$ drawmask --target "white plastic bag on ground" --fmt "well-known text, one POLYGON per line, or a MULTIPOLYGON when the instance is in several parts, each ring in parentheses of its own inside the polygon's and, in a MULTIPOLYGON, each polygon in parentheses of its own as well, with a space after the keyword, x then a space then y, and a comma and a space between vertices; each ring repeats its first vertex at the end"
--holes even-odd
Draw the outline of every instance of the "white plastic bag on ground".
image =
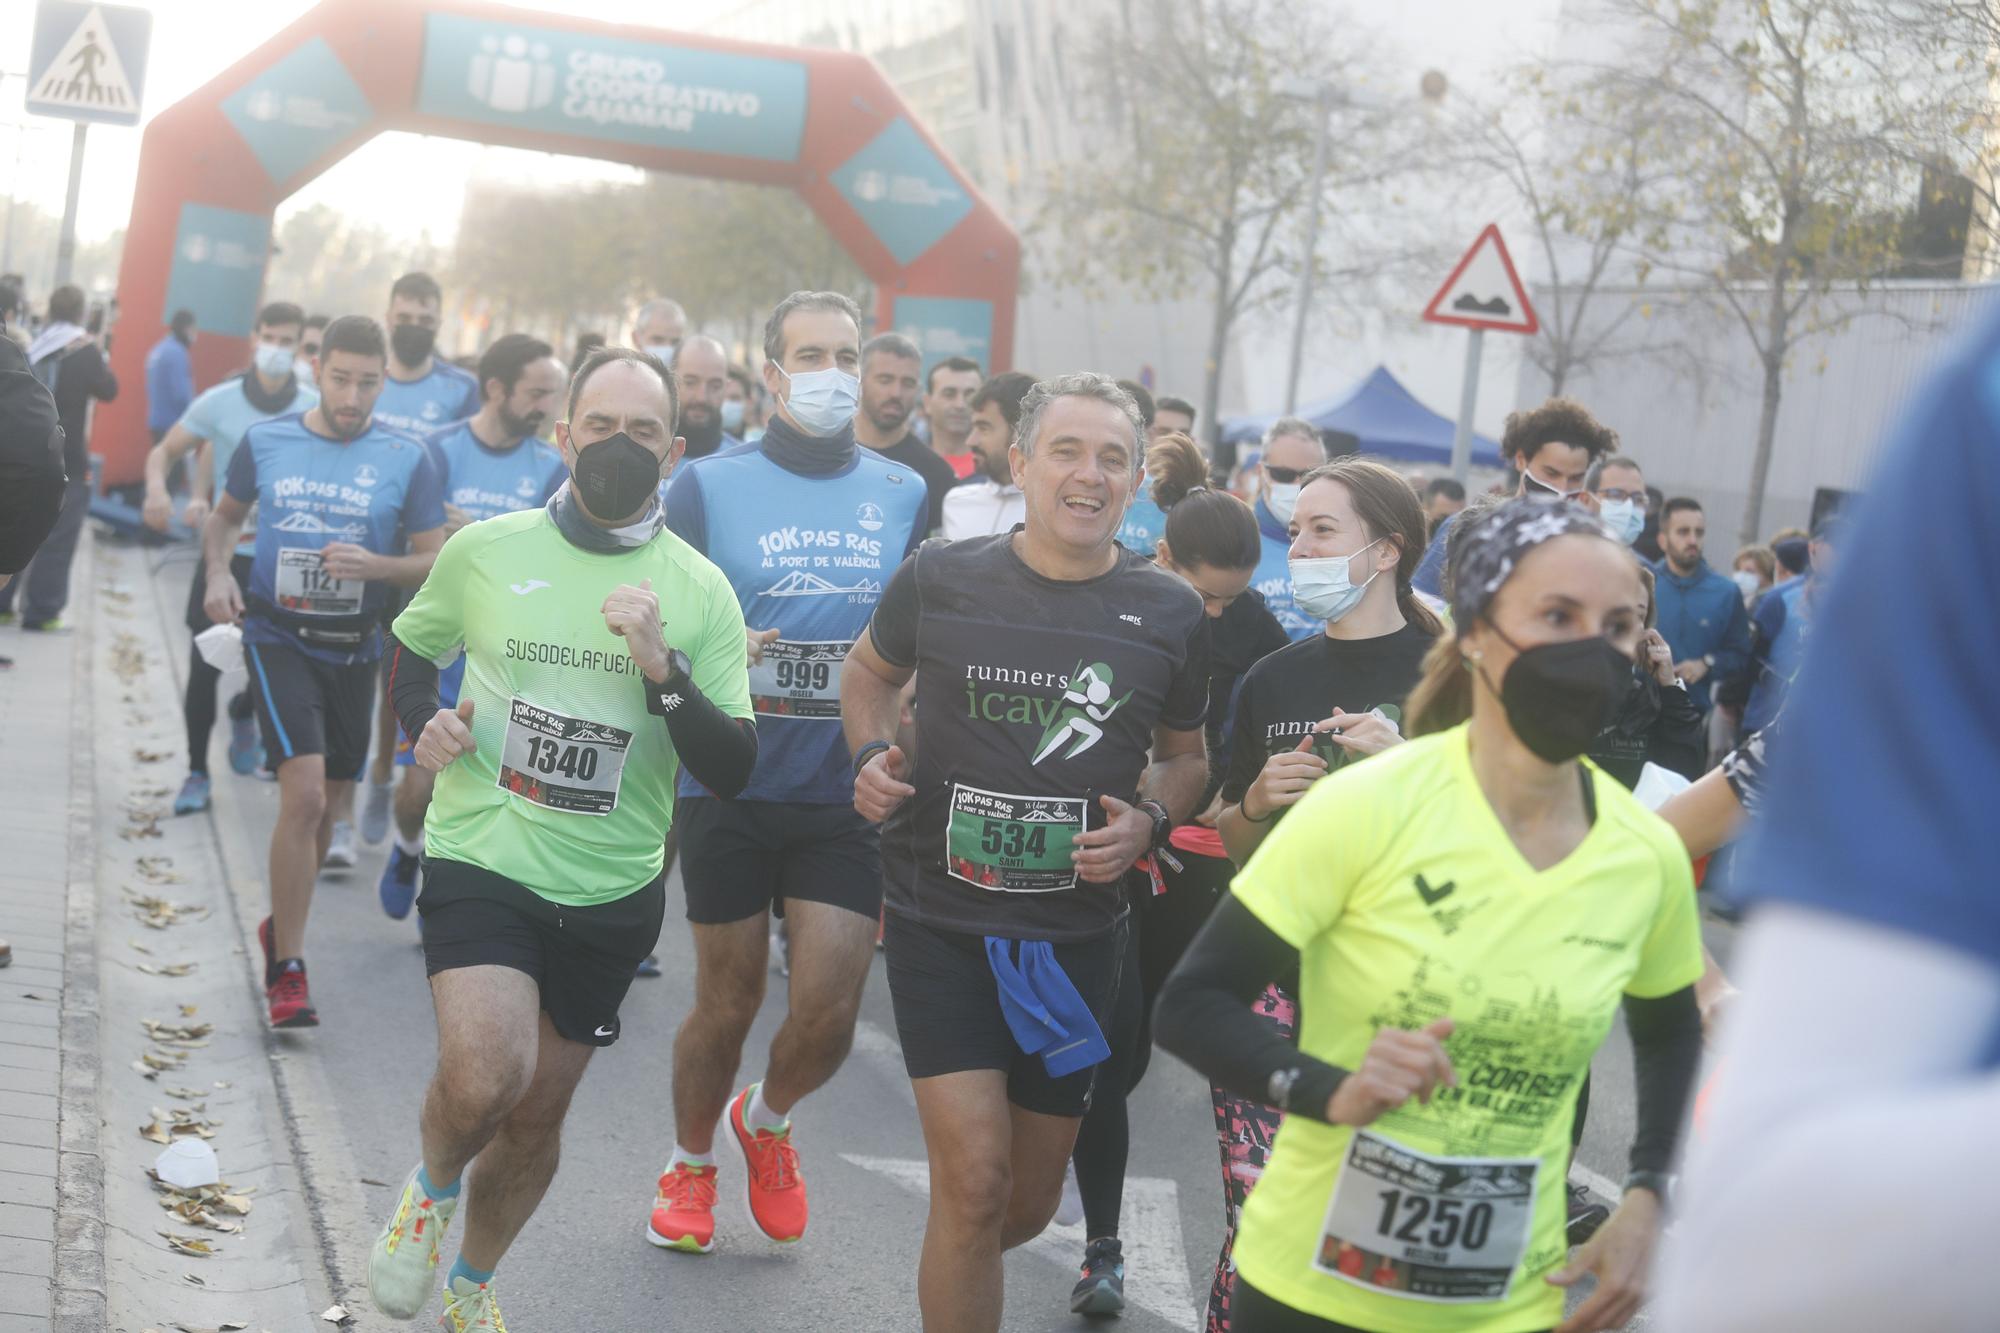
POLYGON ((192 1136, 176 1138, 156 1159, 155 1171, 163 1182, 177 1189, 190 1190, 217 1184, 220 1179, 219 1162, 211 1146, 205 1140, 192 1136))

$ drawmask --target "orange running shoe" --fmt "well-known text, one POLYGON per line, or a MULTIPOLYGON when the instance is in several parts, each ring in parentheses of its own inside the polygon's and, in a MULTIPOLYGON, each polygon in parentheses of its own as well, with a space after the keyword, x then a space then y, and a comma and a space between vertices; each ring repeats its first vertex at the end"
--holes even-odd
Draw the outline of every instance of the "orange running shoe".
POLYGON ((760 1085, 751 1084, 733 1098, 726 1113, 731 1136, 743 1154, 746 1167, 745 1200, 752 1221, 768 1238, 781 1243, 795 1242, 803 1236, 808 1220, 806 1190, 800 1174, 798 1156, 790 1142, 791 1126, 777 1132, 760 1128, 752 1133, 745 1119, 746 1108, 760 1085))
POLYGON ((659 1177, 656 1198, 647 1229, 647 1240, 655 1246, 691 1253, 708 1253, 713 1249, 716 1167, 676 1162, 659 1177))

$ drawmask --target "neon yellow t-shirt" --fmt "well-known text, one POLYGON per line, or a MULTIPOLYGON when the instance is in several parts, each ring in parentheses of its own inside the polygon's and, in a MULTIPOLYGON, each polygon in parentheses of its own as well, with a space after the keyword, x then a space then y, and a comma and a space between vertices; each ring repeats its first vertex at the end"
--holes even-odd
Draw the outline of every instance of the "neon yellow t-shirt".
POLYGON ((1388 1114, 1363 1131, 1293 1116, 1284 1122, 1269 1164, 1246 1204, 1234 1255, 1241 1274, 1267 1296, 1319 1317, 1382 1333, 1519 1333, 1560 1323, 1564 1294, 1542 1280, 1566 1261, 1564 1188, 1577 1090, 1625 995, 1658 998, 1693 984, 1703 968, 1690 861, 1673 830, 1592 765, 1597 817, 1587 836, 1566 859, 1538 874, 1520 855, 1481 792, 1471 766, 1466 726, 1403 745, 1317 782, 1233 882, 1233 895, 1301 955, 1299 1047, 1317 1058, 1353 1070, 1380 1028, 1418 1029, 1443 1016, 1457 1023, 1446 1045, 1459 1085, 1388 1114))
POLYGON ((562 536, 544 510, 533 508, 468 525, 447 540, 429 576, 392 628, 407 648, 445 666, 463 649, 468 663, 460 698, 472 700, 475 749, 439 773, 425 826, 428 854, 490 869, 555 902, 581 906, 616 900, 646 885, 661 872, 678 765, 664 721, 648 710, 642 676, 623 639, 606 628, 601 606, 613 589, 651 579, 667 645, 688 655, 693 682, 712 703, 732 717, 751 719, 741 607, 723 573, 674 534, 664 530, 643 546, 608 554, 581 550, 562 536))

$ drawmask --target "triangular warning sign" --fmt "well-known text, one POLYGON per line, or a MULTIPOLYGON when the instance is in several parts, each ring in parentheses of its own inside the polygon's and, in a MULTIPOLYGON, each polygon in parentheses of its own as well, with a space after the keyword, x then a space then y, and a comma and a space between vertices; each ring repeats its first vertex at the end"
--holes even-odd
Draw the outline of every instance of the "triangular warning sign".
POLYGON ((1427 321, 1472 328, 1530 334, 1539 330, 1539 321, 1512 262, 1496 224, 1489 224, 1456 266, 1422 313, 1427 321))
POLYGON ((101 11, 94 5, 43 71, 37 73, 27 99, 44 107, 113 112, 137 112, 137 99, 101 11))

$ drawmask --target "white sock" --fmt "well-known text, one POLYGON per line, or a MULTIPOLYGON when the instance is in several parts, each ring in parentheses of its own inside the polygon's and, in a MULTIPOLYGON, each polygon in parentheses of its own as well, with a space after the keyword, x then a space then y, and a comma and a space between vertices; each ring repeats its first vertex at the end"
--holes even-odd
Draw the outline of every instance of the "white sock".
POLYGON ((790 1124, 788 1115, 782 1115, 770 1109, 764 1099, 764 1086, 760 1081, 745 1110, 745 1121, 752 1131, 760 1130, 781 1131, 790 1124))
POLYGON ((421 856, 425 844, 424 835, 422 831, 413 839, 407 839, 398 831, 395 837, 395 844, 397 848, 409 856, 421 856))
POLYGON ((666 1170, 671 1171, 675 1166, 683 1164, 695 1167, 712 1168, 715 1164, 713 1153, 693 1153, 676 1144, 666 1170))

